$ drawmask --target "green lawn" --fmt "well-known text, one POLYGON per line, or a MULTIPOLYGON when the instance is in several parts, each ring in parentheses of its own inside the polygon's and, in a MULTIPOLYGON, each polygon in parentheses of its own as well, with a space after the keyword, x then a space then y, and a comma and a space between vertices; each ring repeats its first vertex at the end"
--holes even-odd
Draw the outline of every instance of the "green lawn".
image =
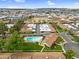
POLYGON ((69 33, 72 37, 72 40, 76 42, 79 42, 79 36, 77 36, 73 33, 69 31, 69 33))
POLYGON ((39 46, 38 43, 26 43, 25 45, 21 46, 19 50, 22 50, 27 52, 28 50, 28 52, 33 51, 40 51, 42 48, 42 46, 39 46))
POLYGON ((57 44, 63 43, 65 41, 60 37, 58 37, 56 41, 57 44))
POLYGON ((58 34, 58 32, 63 32, 63 29, 61 27, 54 23, 52 23, 52 25, 58 34))
MULTIPOLYGON (((31 52, 36 51, 40 52, 43 47, 39 45, 37 44, 39 43, 29 43, 24 46, 19 47, 22 48, 20 49, 26 52, 31 52)), ((62 51, 62 50, 61 46, 55 44, 55 46, 54 44, 51 48, 47 47, 43 50, 45 51, 62 51)))
MULTIPOLYGON (((16 46, 16 50, 9 50, 5 52, 16 52, 20 51, 25 52, 40 52, 43 47, 39 45, 37 44, 39 43, 28 43, 23 46, 18 47, 18 49, 16 46)), ((52 51, 57 52, 61 52, 62 50, 61 46, 56 44, 53 45, 53 46, 49 48, 50 47, 44 47, 46 48, 42 51, 45 52, 54 52, 52 51)))
POLYGON ((54 44, 56 45, 54 45, 51 47, 50 48, 48 47, 45 48, 44 51, 49 51, 60 52, 62 51, 62 49, 60 45, 54 44))
POLYGON ((73 34, 70 36, 74 37, 71 39, 76 42, 79 42, 79 37, 73 34))
POLYGON ((59 32, 63 32, 62 28, 57 25, 56 26, 56 31, 59 32))

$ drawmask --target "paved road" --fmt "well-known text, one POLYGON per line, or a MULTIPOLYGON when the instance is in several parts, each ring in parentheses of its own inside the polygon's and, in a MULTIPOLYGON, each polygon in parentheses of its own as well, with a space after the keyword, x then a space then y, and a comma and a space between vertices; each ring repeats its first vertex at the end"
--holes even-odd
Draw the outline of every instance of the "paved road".
POLYGON ((62 33, 57 34, 66 40, 64 41, 68 41, 66 42, 71 43, 71 38, 68 34, 67 36, 67 33, 62 32, 62 33))
POLYGON ((76 57, 78 57, 79 59, 79 44, 74 44, 71 40, 70 34, 69 36, 67 33, 61 32, 63 33, 59 33, 58 35, 65 39, 66 43, 67 42, 64 46, 64 49, 67 50, 71 49, 74 50, 75 54, 76 52, 76 57))

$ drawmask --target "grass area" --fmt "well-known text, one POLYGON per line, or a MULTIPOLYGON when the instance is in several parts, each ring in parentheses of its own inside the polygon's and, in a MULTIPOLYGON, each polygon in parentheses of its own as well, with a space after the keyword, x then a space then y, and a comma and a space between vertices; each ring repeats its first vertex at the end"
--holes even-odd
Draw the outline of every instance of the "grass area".
MULTIPOLYGON (((5 51, 3 52, 10 52, 8 53, 16 52, 20 52, 18 51, 25 52, 40 52, 43 47, 39 45, 37 44, 39 43, 27 43, 23 46, 21 46, 15 50, 11 50, 5 51)), ((61 46, 56 44, 53 45, 53 46, 49 48, 49 47, 46 46, 44 50, 44 52, 54 52, 52 51, 57 52, 61 52, 62 50, 61 46)))
POLYGON ((74 38, 71 39, 76 42, 79 42, 79 36, 73 35, 75 34, 70 35, 74 38))
MULTIPOLYGON (((27 46, 23 46, 21 47, 23 51, 29 52, 33 51, 31 52, 36 51, 40 52, 43 47, 39 45, 37 44, 39 43, 31 43, 29 44, 25 45, 27 46)), ((51 47, 52 48, 47 47, 43 50, 45 51, 62 51, 62 49, 60 45, 56 45, 56 44, 51 47)))
POLYGON ((31 32, 26 32, 26 34, 33 34, 35 32, 29 31, 31 32))
POLYGON ((64 54, 66 58, 67 59, 76 59, 72 57, 76 56, 75 55, 75 52, 72 50, 67 50, 65 54, 64 52, 64 54))
POLYGON ((58 37, 56 41, 57 44, 63 43, 65 41, 60 37, 58 37))
POLYGON ((54 23, 52 23, 52 25, 58 34, 58 32, 63 32, 63 29, 61 27, 54 23))
POLYGON ((72 36, 72 40, 79 43, 79 36, 76 36, 74 33, 70 32, 68 33, 72 36))
POLYGON ((60 45, 54 44, 56 45, 54 45, 51 47, 50 48, 48 47, 45 48, 44 51, 53 51, 58 52, 62 51, 62 49, 60 45))
POLYGON ((38 43, 27 43, 19 48, 22 48, 20 50, 31 52, 29 51, 40 51, 42 48, 42 46, 39 46, 38 43))
POLYGON ((56 26, 56 31, 59 32, 63 32, 62 28, 57 25, 56 26))

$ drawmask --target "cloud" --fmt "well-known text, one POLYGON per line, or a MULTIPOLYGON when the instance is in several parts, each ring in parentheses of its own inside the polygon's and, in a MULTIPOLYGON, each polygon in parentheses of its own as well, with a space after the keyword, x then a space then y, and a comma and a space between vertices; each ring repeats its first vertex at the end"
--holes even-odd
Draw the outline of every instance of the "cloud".
POLYGON ((7 6, 7 8, 19 8, 16 6, 7 6))
POLYGON ((78 5, 79 5, 79 2, 73 4, 78 5))
POLYGON ((24 7, 13 6, 9 6, 5 8, 13 8, 11 9, 16 8, 22 8, 24 7))
POLYGON ((15 0, 15 2, 22 2, 22 3, 26 1, 27 0, 15 0))
POLYGON ((50 1, 52 0, 48 0, 48 5, 54 5, 56 4, 50 1))

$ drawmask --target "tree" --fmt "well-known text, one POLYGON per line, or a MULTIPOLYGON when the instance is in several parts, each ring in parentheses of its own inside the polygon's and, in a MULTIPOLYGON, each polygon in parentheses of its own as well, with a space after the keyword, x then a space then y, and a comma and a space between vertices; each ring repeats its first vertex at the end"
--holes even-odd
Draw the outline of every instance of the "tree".
POLYGON ((10 27, 10 33, 15 32, 13 31, 18 31, 19 32, 24 23, 24 21, 20 20, 19 19, 11 29, 10 27))
POLYGON ((13 32, 11 36, 8 40, 7 38, 7 42, 5 44, 5 48, 4 46, 5 50, 7 50, 8 52, 12 51, 11 52, 21 49, 20 46, 22 46, 24 42, 24 41, 21 37, 20 39, 20 35, 16 30, 14 33, 13 32))
POLYGON ((0 39, 0 50, 3 50, 4 45, 6 41, 7 40, 0 39))
POLYGON ((33 16, 28 16, 27 20, 28 18, 28 22, 32 22, 32 19, 35 17, 33 16))
POLYGON ((2 37, 5 38, 6 36, 5 37, 6 32, 8 29, 6 25, 2 22, 0 22, 0 34, 2 34, 2 37))
POLYGON ((68 52, 67 50, 65 54, 66 58, 67 59, 74 59, 73 56, 74 58, 75 54, 73 50, 68 50, 68 52))
POLYGON ((34 18, 34 16, 29 16, 28 19, 30 19, 34 18))

